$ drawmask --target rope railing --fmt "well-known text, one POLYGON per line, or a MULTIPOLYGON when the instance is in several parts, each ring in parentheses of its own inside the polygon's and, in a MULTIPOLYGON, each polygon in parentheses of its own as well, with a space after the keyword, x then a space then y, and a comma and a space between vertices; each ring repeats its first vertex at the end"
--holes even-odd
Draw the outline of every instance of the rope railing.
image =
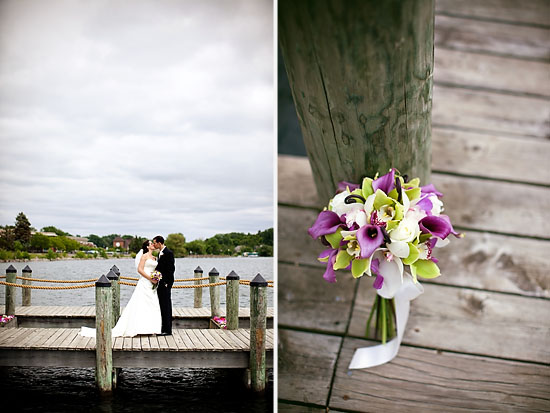
MULTIPOLYGON (((36 282, 64 283, 88 283, 98 281, 94 278, 92 279, 78 280, 55 280, 32 278, 18 276, 15 278, 18 279, 36 282)), ((199 278, 193 278, 175 279, 174 282, 187 282, 207 280, 210 278, 208 277, 203 277, 199 278)), ((118 278, 126 280, 138 281, 140 278, 134 277, 121 276, 118 278)), ((242 285, 249 285, 251 280, 241 280, 238 282, 242 285)), ((120 284, 125 285, 136 286, 136 283, 129 283, 121 281, 120 280, 120 284)), ((268 287, 273 287, 274 281, 267 279, 268 287)), ((0 276, 0 279, 5 279, 7 276, 0 276)), ((220 280, 225 280, 225 277, 220 277, 220 280)), ((187 287, 190 288, 200 288, 200 286, 195 287, 187 287)), ((171 288, 179 288, 178 286, 174 286, 171 288)))
POLYGON ((4 285, 22 288, 30 289, 53 290, 75 289, 95 287, 95 283, 93 284, 80 285, 66 286, 47 286, 29 285, 13 283, 6 282, 4 281, 0 281, 0 285, 4 285))

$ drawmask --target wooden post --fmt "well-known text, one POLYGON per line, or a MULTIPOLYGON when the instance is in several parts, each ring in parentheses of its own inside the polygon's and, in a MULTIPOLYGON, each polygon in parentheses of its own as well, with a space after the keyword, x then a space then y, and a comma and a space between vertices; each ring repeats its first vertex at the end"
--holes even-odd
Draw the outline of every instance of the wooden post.
MULTIPOLYGON (((15 315, 15 297, 16 293, 15 288, 17 287, 6 285, 5 292, 5 315, 15 315)), ((17 272, 16 268, 11 265, 6 269, 6 282, 11 283, 16 283, 17 272)))
MULTIPOLYGON (((120 317, 120 272, 119 268, 115 265, 113 265, 110 270, 114 272, 117 276, 117 279, 115 289, 113 289, 113 329, 120 317)), ((122 372, 122 368, 113 368, 113 389, 117 388, 119 378, 122 372)))
POLYGON ((111 333, 112 325, 112 292, 111 283, 105 275, 102 275, 95 284, 96 288, 96 381, 100 393, 104 394, 112 392, 113 384, 112 339, 111 333))
MULTIPOLYGON (((194 308, 201 308, 202 306, 202 290, 204 290, 200 287, 196 287, 198 288, 194 288, 194 308)), ((194 278, 202 278, 203 276, 203 271, 199 265, 194 271, 194 278)), ((202 280, 195 280, 194 284, 199 286, 202 284, 202 280)))
POLYGON ((259 274, 250 282, 250 368, 251 388, 257 392, 264 392, 266 385, 266 327, 267 305, 267 281, 259 274))
POLYGON ((118 321, 120 314, 120 290, 119 277, 115 271, 111 268, 106 277, 110 280, 112 291, 112 326, 114 327, 118 321))
POLYGON ((234 271, 230 271, 232 272, 226 277, 226 326, 227 330, 233 330, 238 329, 239 321, 239 282, 240 278, 234 271))
MULTIPOLYGON (((22 288, 22 306, 31 306, 31 288, 22 288)), ((23 277, 28 278, 32 278, 32 269, 27 265, 22 271, 23 277)), ((27 280, 23 280, 22 283, 24 285, 31 285, 32 281, 27 280)))
POLYGON ((278 37, 302 133, 319 195, 323 203, 334 196, 338 182, 345 181, 361 184, 361 177, 387 173, 392 166, 410 177, 419 177, 424 184, 429 183, 430 173, 432 85, 433 79, 434 1, 398 0, 379 1, 375 0, 306 0, 302 1, 280 0, 278 10, 278 37))
MULTIPOLYGON (((219 286, 210 286, 210 296, 211 314, 211 318, 221 315, 220 308, 220 290, 219 286)), ((215 283, 219 282, 219 273, 214 267, 209 273, 209 283, 215 283)))

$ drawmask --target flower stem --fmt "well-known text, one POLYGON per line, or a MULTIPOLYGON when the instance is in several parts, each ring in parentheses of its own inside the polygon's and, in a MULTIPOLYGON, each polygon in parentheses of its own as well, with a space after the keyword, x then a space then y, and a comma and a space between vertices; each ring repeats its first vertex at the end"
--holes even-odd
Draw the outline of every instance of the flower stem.
POLYGON ((385 344, 387 339, 387 319, 386 314, 387 300, 383 298, 381 299, 382 303, 381 308, 382 312, 381 316, 382 322, 382 343, 385 344))
POLYGON ((372 318, 374 314, 375 310, 377 306, 378 297, 379 297, 377 293, 376 295, 375 302, 374 302, 369 315, 366 325, 366 330, 365 334, 366 338, 369 338, 370 332, 370 327, 372 318))

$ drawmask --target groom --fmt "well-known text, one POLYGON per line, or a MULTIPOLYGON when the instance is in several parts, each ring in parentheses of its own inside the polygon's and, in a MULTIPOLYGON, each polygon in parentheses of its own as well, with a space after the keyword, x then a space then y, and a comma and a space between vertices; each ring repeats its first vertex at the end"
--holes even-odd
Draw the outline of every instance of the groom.
POLYGON ((153 238, 153 246, 159 250, 158 263, 156 269, 158 271, 162 274, 162 279, 159 281, 157 291, 160 307, 162 320, 161 335, 172 335, 172 314, 171 289, 174 282, 175 262, 173 252, 164 245, 164 238, 160 235, 153 238))

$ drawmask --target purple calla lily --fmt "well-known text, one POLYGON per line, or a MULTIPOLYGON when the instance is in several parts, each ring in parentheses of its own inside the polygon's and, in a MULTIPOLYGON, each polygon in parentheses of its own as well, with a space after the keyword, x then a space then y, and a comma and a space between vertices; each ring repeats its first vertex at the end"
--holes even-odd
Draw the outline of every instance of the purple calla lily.
POLYGON ((351 183, 346 181, 342 181, 338 183, 338 184, 337 192, 339 193, 345 191, 349 186, 350 192, 351 192, 360 187, 360 185, 358 184, 351 183))
POLYGON ((321 212, 318 216, 314 225, 310 228, 308 230, 309 235, 314 239, 316 239, 321 236, 334 233, 339 227, 343 227, 345 226, 338 215, 332 211, 325 210, 321 212))
POLYGON ((393 167, 389 173, 380 177, 372 182, 372 188, 375 193, 379 189, 383 191, 385 194, 389 194, 389 192, 395 188, 395 170, 393 167))
POLYGON ((434 194, 438 196, 438 197, 442 197, 443 195, 441 192, 437 191, 434 185, 433 184, 429 184, 421 187, 421 193, 422 195, 429 194, 434 194))
POLYGON ((439 217, 445 220, 448 224, 450 228, 450 233, 454 235, 454 236, 458 238, 462 238, 464 235, 455 231, 451 223, 450 219, 447 215, 441 214, 439 217))
POLYGON ((419 226, 422 233, 429 233, 441 239, 445 239, 451 232, 452 227, 448 221, 442 218, 442 216, 428 216, 419 221, 419 226))
POLYGON ((339 250, 337 249, 327 249, 320 254, 318 258, 327 258, 328 256, 327 267, 323 277, 327 282, 332 283, 336 283, 336 275, 335 271, 333 267, 336 260, 336 257, 339 250))
POLYGON ((374 252, 384 241, 384 237, 380 227, 373 225, 365 225, 358 230, 356 234, 357 239, 359 243, 361 251, 360 258, 369 258, 374 252))
POLYGON ((383 283, 384 279, 383 276, 380 275, 379 270, 379 260, 378 258, 371 260, 371 271, 375 276, 376 274, 376 278, 373 284, 373 288, 377 289, 377 290, 382 288, 383 283))

